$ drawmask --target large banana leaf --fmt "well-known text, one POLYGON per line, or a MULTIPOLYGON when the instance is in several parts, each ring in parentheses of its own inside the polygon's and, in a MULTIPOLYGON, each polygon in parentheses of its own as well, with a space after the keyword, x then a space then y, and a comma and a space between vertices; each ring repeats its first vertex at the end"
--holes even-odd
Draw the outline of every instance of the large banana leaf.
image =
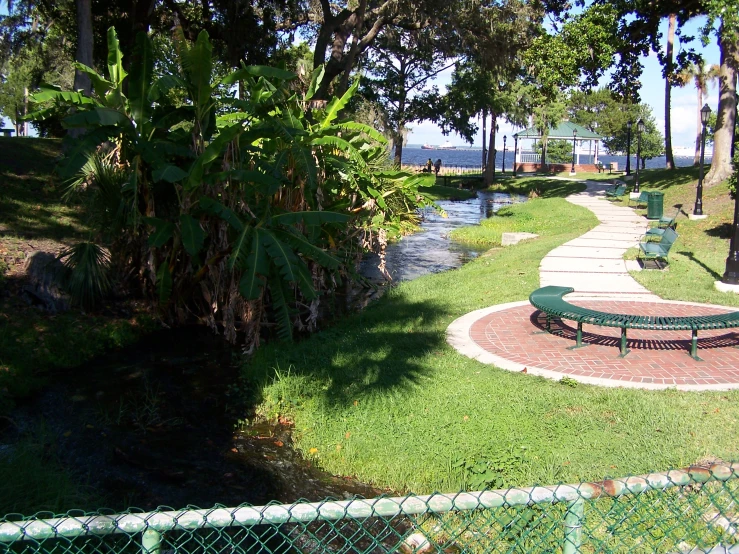
POLYGON ((154 232, 149 235, 148 242, 149 245, 155 248, 160 248, 170 240, 174 233, 174 225, 172 222, 153 217, 146 217, 143 218, 145 222, 151 225, 155 228, 154 232))
POLYGON ((324 129, 330 126, 338 116, 341 111, 345 108, 358 89, 359 84, 359 80, 357 79, 341 98, 335 97, 330 101, 326 108, 324 116, 319 125, 319 129, 324 129))
POLYGON ((166 165, 155 169, 152 173, 152 177, 155 182, 163 181, 171 183, 179 182, 188 176, 187 172, 176 166, 172 165, 166 165))
POLYGON ((277 267, 281 276, 288 282, 297 282, 297 278, 295 266, 298 264, 298 258, 289 246, 282 242, 271 232, 264 231, 263 243, 268 253, 271 260, 277 267))
POLYGON ((338 269, 341 264, 340 260, 331 255, 324 250, 307 240, 303 236, 298 233, 291 233, 287 231, 276 230, 275 234, 281 240, 308 258, 313 260, 323 267, 333 270, 338 269))
POLYGON ((131 67, 131 73, 128 82, 128 96, 130 113, 140 134, 145 135, 149 134, 146 129, 149 125, 152 106, 149 100, 149 92, 153 76, 154 58, 150 38, 142 32, 137 34, 131 67))
POLYGON ((30 96, 30 100, 34 103, 42 103, 48 101, 60 101, 71 104, 78 105, 99 105, 93 99, 88 97, 81 93, 69 91, 62 91, 60 87, 43 83, 39 87, 39 91, 30 96))
POLYGON ((180 217, 180 225, 182 242, 183 246, 190 256, 194 257, 199 253, 203 246, 206 236, 198 220, 187 214, 182 214, 180 217))
POLYGON ((114 84, 100 75, 93 69, 79 62, 74 62, 72 65, 75 69, 84 73, 90 78, 94 91, 101 100, 105 98, 108 93, 114 88, 114 84))
POLYGON ((183 52, 182 61, 187 77, 186 83, 191 95, 191 99, 196 109, 197 116, 201 123, 200 128, 204 129, 208 127, 207 119, 213 102, 211 97, 212 91, 211 85, 212 71, 212 48, 207 31, 201 31, 198 36, 194 45, 189 49, 183 52))
POLYGON ((288 300, 290 295, 286 289, 285 283, 276 276, 271 276, 270 283, 270 290, 273 310, 278 324, 277 329, 279 338, 288 341, 292 339, 292 325, 288 300))
POLYGON ((278 68, 266 66, 246 66, 232 72, 221 81, 221 84, 227 85, 231 85, 239 81, 246 80, 255 77, 264 77, 268 79, 287 81, 293 80, 298 77, 295 73, 278 68))
POLYGON ((114 27, 110 27, 107 32, 107 48, 108 46, 107 62, 110 80, 116 88, 120 88, 122 81, 127 75, 123 67, 122 61, 123 55, 120 49, 118 38, 114 27))
POLYGON ((322 80, 325 72, 325 65, 321 65, 312 72, 310 84, 305 96, 305 101, 310 101, 314 96, 319 84, 322 80))
POLYGON ((129 118, 123 113, 115 109, 100 107, 96 107, 90 110, 81 111, 66 117, 63 121, 63 125, 68 128, 90 127, 101 126, 118 126, 123 131, 132 130, 133 126, 129 118))
POLYGON ((387 139, 379 132, 370 126, 360 123, 352 121, 345 121, 335 125, 336 129, 340 131, 350 131, 362 133, 367 135, 380 144, 387 144, 387 139))
POLYGON ((318 295, 314 287, 310 271, 306 265, 302 261, 296 266, 297 270, 297 283, 304 297, 309 301, 315 299, 318 295))
POLYGON ((237 124, 222 129, 218 136, 208 145, 204 151, 193 164, 190 170, 190 175, 185 185, 186 190, 190 191, 198 187, 202 182, 205 169, 212 163, 219 158, 228 143, 235 139, 239 134, 243 132, 243 126, 237 124))
POLYGON ((251 246, 248 256, 244 257, 244 262, 242 266, 243 273, 239 283, 239 292, 246 300, 253 300, 258 298, 262 293, 265 281, 265 277, 269 274, 269 264, 266 250, 263 242, 263 238, 267 233, 260 229, 254 229, 251 235, 251 246))
POLYGON ((246 267, 247 263, 247 259, 252 245, 252 235, 253 227, 249 226, 245 226, 238 236, 233 244, 228 263, 228 267, 232 270, 236 267, 246 267))
POLYGON ((239 233, 243 232, 244 225, 236 213, 221 203, 209 197, 202 196, 199 200, 198 204, 201 209, 218 217, 229 223, 229 225, 239 233))

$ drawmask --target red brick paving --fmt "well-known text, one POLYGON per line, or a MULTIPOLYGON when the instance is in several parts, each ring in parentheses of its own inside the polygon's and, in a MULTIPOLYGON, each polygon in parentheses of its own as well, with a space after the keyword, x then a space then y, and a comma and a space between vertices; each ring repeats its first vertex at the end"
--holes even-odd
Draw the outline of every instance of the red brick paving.
MULTIPOLYGON (((689 354, 691 331, 662 331, 628 330, 628 347, 632 351, 624 358, 619 358, 620 329, 584 324, 583 341, 588 347, 572 350, 567 349, 575 344, 576 323, 552 318, 552 334, 544 333, 546 316, 531 305, 510 308, 489 314, 474 322, 470 329, 470 338, 481 348, 504 359, 531 367, 577 376, 659 385, 723 385, 739 383, 739 329, 699 331, 698 354, 704 361, 695 361, 689 354)), ((707 315, 726 312, 719 308, 668 303, 576 300, 574 304, 607 312, 646 315, 679 316, 707 315)))

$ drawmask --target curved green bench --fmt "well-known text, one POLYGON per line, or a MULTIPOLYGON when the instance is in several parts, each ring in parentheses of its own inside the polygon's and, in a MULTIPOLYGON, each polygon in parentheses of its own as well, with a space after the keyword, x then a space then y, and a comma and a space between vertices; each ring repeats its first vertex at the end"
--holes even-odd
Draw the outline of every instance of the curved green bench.
POLYGON ((547 286, 538 289, 531 293, 529 300, 534 307, 546 314, 546 331, 551 333, 550 321, 552 317, 556 317, 577 322, 576 344, 572 348, 588 346, 582 342, 582 325, 586 323, 601 326, 621 328, 620 357, 626 356, 630 350, 626 348, 627 340, 627 329, 666 330, 690 330, 692 334, 690 354, 695 360, 702 361, 698 356, 698 330, 726 329, 739 327, 739 312, 734 312, 702 316, 646 316, 608 313, 577 306, 565 301, 563 297, 575 290, 570 287, 547 286))

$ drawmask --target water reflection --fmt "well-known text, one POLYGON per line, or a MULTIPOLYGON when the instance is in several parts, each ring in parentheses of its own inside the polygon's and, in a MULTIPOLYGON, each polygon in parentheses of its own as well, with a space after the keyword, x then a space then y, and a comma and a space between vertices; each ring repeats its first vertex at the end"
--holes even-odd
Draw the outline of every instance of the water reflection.
MULTIPOLYGON (((525 201, 526 197, 507 193, 480 191, 477 198, 464 201, 439 201, 438 203, 447 213, 446 219, 432 209, 426 209, 423 214, 422 230, 412 235, 405 237, 399 242, 390 246, 387 253, 387 268, 394 282, 409 280, 431 273, 436 273, 456 268, 475 258, 488 248, 469 244, 457 243, 449 239, 450 232, 456 228, 474 225, 491 216, 504 206, 525 201)), ((378 257, 370 254, 363 262, 360 272, 371 281, 378 282, 384 281, 377 267, 378 257)))

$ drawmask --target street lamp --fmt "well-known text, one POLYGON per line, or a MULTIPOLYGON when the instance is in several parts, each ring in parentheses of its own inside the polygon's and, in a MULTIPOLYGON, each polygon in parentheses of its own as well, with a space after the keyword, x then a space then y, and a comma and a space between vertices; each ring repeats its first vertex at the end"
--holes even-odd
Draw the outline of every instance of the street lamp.
POLYGON ((694 208, 693 216, 703 216, 702 205, 703 177, 704 159, 704 155, 706 135, 706 127, 711 110, 707 103, 706 103, 700 111, 700 116, 702 128, 701 137, 701 149, 698 184, 697 187, 696 200, 694 208))
POLYGON ((572 161, 571 170, 570 174, 573 175, 575 174, 575 165, 576 147, 577 129, 573 129, 573 146, 572 161))
POLYGON ((634 193, 640 193, 639 182, 640 158, 641 156, 641 142, 642 134, 645 129, 645 125, 642 119, 639 119, 637 123, 637 147, 636 170, 636 175, 635 180, 634 193))
POLYGON ((504 175, 505 171, 505 162, 506 150, 506 146, 507 136, 504 135, 503 140, 504 144, 504 148, 502 164, 502 172, 504 175))
POLYGON ((630 153, 631 141, 631 131, 633 123, 630 119, 626 124, 627 130, 627 152, 626 171, 626 175, 630 175, 631 173, 630 153))
POLYGON ((518 134, 514 134, 514 150, 513 177, 515 177, 517 168, 516 164, 518 153, 517 142, 518 144, 518 134))

